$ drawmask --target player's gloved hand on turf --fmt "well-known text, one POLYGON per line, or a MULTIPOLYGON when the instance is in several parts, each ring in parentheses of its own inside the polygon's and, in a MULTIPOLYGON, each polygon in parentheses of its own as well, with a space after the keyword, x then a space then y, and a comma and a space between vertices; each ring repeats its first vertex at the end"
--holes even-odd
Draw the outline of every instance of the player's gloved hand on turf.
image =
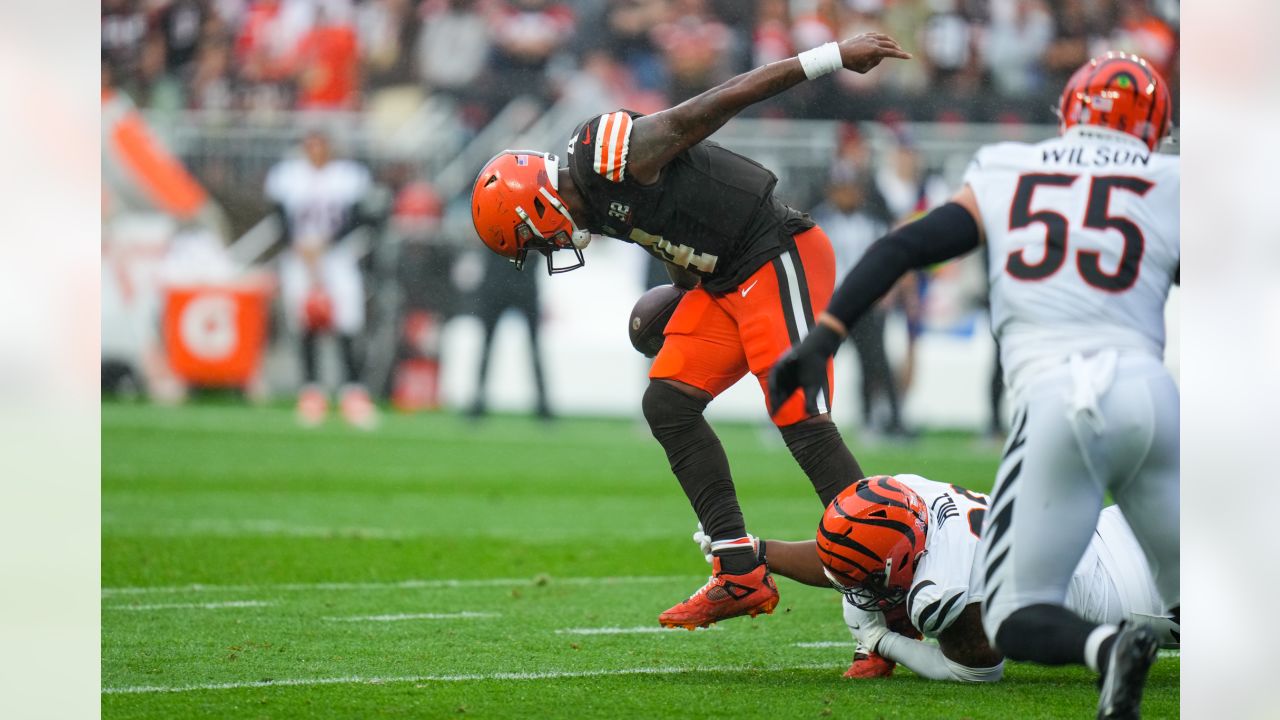
POLYGON ((866 649, 870 653, 875 653, 879 642, 884 636, 890 632, 883 614, 878 611, 868 611, 860 609, 846 601, 844 609, 844 617, 847 625, 860 646, 866 649))
MULTIPOLYGON (((707 563, 711 564, 713 559, 712 548, 712 541, 710 537, 704 530, 700 521, 696 530, 692 537, 694 542, 698 545, 707 563)), ((748 535, 757 554, 759 553, 759 538, 749 534, 748 535)))
POLYGON ((818 414, 816 400, 819 392, 827 380, 827 364, 844 339, 843 335, 824 323, 818 323, 802 342, 791 348, 779 358, 771 370, 768 378, 770 411, 776 413, 797 389, 803 389, 806 413, 813 415, 818 414))
POLYGON ((870 679, 891 677, 896 666, 895 662, 873 652, 860 644, 856 648, 852 663, 843 676, 852 679, 870 679))

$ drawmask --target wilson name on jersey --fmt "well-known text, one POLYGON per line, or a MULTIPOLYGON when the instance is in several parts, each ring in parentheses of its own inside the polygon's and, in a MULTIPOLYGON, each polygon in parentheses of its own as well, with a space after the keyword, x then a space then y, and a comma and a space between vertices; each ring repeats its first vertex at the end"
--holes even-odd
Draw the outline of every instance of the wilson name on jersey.
POLYGON ((1140 140, 1108 129, 1075 126, 1059 137, 1038 144, 1002 143, 979 149, 964 178, 975 194, 982 216, 990 265, 990 288, 993 331, 999 343, 1008 384, 1016 389, 1039 368, 1062 362, 1074 352, 1086 353, 1108 348, 1143 352, 1161 359, 1164 345, 1164 305, 1180 261, 1178 157, 1151 152, 1140 140))
POLYGON ((792 247, 791 236, 813 226, 808 216, 782 204, 772 196, 777 179, 768 169, 713 142, 704 140, 682 153, 664 167, 658 181, 648 186, 636 182, 628 170, 633 122, 640 114, 622 110, 593 117, 576 128, 567 148, 567 162, 574 182, 587 203, 586 218, 574 218, 589 230, 639 245, 656 258, 697 273, 710 293, 725 293, 734 289, 764 263, 792 247))

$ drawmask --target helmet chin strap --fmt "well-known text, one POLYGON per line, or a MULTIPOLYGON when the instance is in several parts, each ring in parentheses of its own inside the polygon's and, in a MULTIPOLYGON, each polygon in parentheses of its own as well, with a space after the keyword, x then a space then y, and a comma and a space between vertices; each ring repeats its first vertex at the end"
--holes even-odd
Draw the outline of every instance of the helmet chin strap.
MULTIPOLYGON (((572 216, 559 198, 551 193, 544 187, 538 189, 541 195, 546 199, 551 206, 559 212, 569 221, 572 231, 570 239, 574 247, 580 250, 586 248, 589 244, 591 240, 591 235, 589 231, 579 228, 574 221, 572 216)), ((557 184, 553 182, 553 186, 557 184)))

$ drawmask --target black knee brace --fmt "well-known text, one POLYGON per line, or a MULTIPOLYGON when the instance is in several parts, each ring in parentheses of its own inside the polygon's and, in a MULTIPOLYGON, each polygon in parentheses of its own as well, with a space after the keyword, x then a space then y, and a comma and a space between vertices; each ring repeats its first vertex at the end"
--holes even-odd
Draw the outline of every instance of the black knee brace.
POLYGON ((672 470, 680 483, 706 533, 714 540, 745 537, 746 531, 733 484, 727 458, 718 438, 703 416, 708 401, 688 395, 666 382, 653 379, 644 393, 641 408, 654 436, 665 450, 672 470))
POLYGON ((826 416, 820 416, 779 428, 788 448, 811 482, 825 508, 843 490, 865 476, 860 466, 843 440, 835 424, 826 416))
POLYGON ((1085 648, 1089 635, 1098 626, 1083 619, 1064 607, 1050 604, 1038 604, 1024 607, 1010 614, 1000 625, 996 634, 996 644, 1000 652, 1012 660, 1031 661, 1044 665, 1085 664, 1085 648))

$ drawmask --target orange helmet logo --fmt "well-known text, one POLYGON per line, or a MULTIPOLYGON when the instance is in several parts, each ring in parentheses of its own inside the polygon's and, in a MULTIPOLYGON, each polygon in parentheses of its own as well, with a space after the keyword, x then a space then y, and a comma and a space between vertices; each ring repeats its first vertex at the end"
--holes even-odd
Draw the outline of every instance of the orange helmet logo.
POLYGON ((476 232, 490 250, 511 260, 522 270, 529 249, 539 250, 546 258, 548 272, 552 274, 576 269, 585 265, 581 250, 590 242, 590 234, 578 228, 558 193, 558 168, 556 155, 537 151, 504 150, 488 162, 479 173, 471 197, 472 219, 476 232), (557 267, 553 265, 552 252, 562 249, 572 250, 577 260, 575 265, 557 267))
POLYGON ((1078 125, 1092 125, 1110 128, 1137 137, 1153 150, 1172 129, 1172 100, 1166 81, 1144 58, 1130 54, 1110 52, 1091 60, 1077 70, 1068 82, 1061 98, 1059 110, 1063 130, 1078 125))

